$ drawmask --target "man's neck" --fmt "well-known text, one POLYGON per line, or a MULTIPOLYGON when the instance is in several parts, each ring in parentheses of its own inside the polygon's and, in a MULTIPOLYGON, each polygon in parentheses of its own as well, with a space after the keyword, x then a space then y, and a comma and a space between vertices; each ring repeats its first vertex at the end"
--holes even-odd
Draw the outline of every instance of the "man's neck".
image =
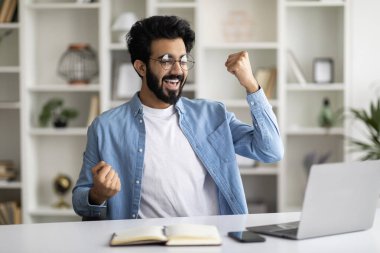
POLYGON ((154 93, 152 91, 151 92, 147 86, 143 85, 139 93, 139 98, 143 105, 153 108, 158 109, 164 109, 168 108, 171 104, 166 103, 156 97, 154 93))

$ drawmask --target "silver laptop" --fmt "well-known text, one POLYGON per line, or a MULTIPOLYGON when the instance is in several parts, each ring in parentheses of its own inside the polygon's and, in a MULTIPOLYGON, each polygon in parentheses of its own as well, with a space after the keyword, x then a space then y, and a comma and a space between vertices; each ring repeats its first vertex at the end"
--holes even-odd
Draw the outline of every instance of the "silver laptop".
POLYGON ((313 165, 309 177, 303 204, 301 218, 299 222, 295 222, 252 227, 248 227, 247 229, 254 232, 297 240, 363 230, 370 228, 373 223, 380 191, 380 160, 375 161, 370 161, 313 165))

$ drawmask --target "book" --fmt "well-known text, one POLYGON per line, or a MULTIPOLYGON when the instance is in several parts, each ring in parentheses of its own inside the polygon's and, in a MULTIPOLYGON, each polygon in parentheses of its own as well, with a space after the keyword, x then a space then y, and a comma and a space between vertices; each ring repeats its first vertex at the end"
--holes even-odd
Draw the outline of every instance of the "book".
POLYGON ((306 84, 306 79, 304 74, 302 70, 300 65, 295 56, 291 50, 288 50, 288 60, 289 66, 291 69, 296 79, 299 84, 306 84))
POLYGON ((9 6, 8 11, 6 14, 5 19, 4 17, 4 22, 11 22, 15 13, 16 8, 17 4, 17 1, 19 0, 11 0, 11 2, 9 6))
POLYGON ((87 122, 87 126, 89 126, 92 122, 99 114, 99 97, 97 95, 93 95, 91 98, 90 102, 90 106, 89 111, 87 122))
POLYGON ((263 90, 268 99, 270 99, 274 97, 274 92, 276 84, 276 69, 274 68, 260 68, 256 70, 255 76, 256 80, 263 90))
POLYGON ((15 201, 8 201, 10 202, 6 202, 0 203, 0 225, 19 224, 21 223, 21 212, 20 208, 15 201))
POLYGON ((11 6, 10 7, 12 0, 3 0, 3 1, 0 12, 0 23, 6 22, 5 21, 6 17, 8 13, 8 11, 11 6))
POLYGON ((123 232, 113 234, 110 241, 110 246, 142 245, 149 244, 163 244, 168 246, 203 245, 221 245, 222 243, 221 238, 216 227, 212 225, 186 224, 175 224, 177 225, 161 226, 157 226, 139 227, 131 228, 123 232))

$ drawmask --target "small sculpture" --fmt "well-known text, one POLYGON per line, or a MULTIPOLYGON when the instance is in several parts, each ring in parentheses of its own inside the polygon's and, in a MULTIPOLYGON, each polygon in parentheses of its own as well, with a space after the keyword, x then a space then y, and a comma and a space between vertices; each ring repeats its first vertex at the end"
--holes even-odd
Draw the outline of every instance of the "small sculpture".
POLYGON ((54 180, 53 184, 55 192, 59 197, 60 198, 58 202, 55 205, 54 203, 54 207, 59 208, 70 208, 70 204, 67 203, 64 199, 65 195, 67 194, 70 189, 72 185, 72 182, 69 176, 63 174, 59 174, 54 180))

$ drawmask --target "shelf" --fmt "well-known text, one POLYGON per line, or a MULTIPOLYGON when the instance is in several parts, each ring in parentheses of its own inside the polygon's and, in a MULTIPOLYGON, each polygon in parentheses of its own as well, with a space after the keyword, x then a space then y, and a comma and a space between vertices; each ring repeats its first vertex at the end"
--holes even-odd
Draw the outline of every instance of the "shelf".
POLYGON ((18 102, 0 102, 0 109, 19 109, 20 107, 20 103, 18 102))
POLYGON ((287 134, 290 135, 344 135, 344 129, 340 127, 329 128, 315 127, 306 127, 308 128, 302 127, 298 127, 300 128, 291 128, 287 130, 287 134))
POLYGON ((196 8, 196 3, 194 2, 185 2, 187 3, 181 2, 174 2, 170 3, 157 3, 156 6, 158 8, 196 8))
POLYGON ((126 45, 122 43, 112 43, 109 45, 109 49, 112 50, 118 51, 119 50, 128 50, 127 45, 126 45))
POLYGON ((99 9, 100 5, 99 3, 30 3, 32 4, 28 4, 28 6, 30 9, 39 10, 55 10, 74 9, 99 9))
POLYGON ((36 209, 31 210, 29 213, 33 216, 43 216, 60 217, 58 216, 65 217, 77 217, 77 216, 73 210, 72 208, 66 209, 58 209, 51 207, 47 207, 40 207, 36 209))
POLYGON ((292 83, 286 85, 288 91, 344 91, 345 89, 345 85, 341 83, 325 84, 317 84, 313 83, 305 84, 296 84, 292 83))
MULTIPOLYGON (((227 107, 235 107, 248 108, 248 104, 247 100, 243 99, 236 99, 234 100, 224 100, 220 101, 223 102, 226 106, 227 107)), ((274 99, 271 99, 267 101, 273 106, 271 107, 277 107, 278 105, 278 100, 274 99)))
POLYGON ((20 27, 19 23, 9 22, 11 23, 0 23, 0 29, 18 29, 20 27))
POLYGON ((243 167, 239 169, 241 175, 277 175, 278 173, 278 168, 274 167, 259 167, 245 168, 243 167))
POLYGON ((0 181, 0 189, 21 189, 21 183, 19 182, 14 182, 0 181))
POLYGON ((87 132, 87 127, 82 127, 84 128, 79 127, 77 128, 61 128, 63 129, 55 128, 33 128, 30 130, 30 134, 32 135, 39 136, 86 136, 87 132))
POLYGON ((29 91, 36 92, 99 92, 100 90, 100 85, 96 84, 73 85, 65 84, 52 84, 50 85, 35 85, 28 88, 29 91))
POLYGON ((0 66, 0 73, 19 73, 20 69, 18 66, 0 66))
POLYGON ((267 49, 272 49, 274 50, 278 48, 278 44, 275 42, 257 42, 237 43, 229 43, 225 42, 227 43, 217 43, 209 44, 205 45, 205 49, 211 50, 216 49, 242 49, 249 50, 256 49, 254 50, 267 49))
POLYGON ((291 7, 336 7, 345 6, 345 2, 343 1, 287 1, 286 4, 286 6, 291 7))

